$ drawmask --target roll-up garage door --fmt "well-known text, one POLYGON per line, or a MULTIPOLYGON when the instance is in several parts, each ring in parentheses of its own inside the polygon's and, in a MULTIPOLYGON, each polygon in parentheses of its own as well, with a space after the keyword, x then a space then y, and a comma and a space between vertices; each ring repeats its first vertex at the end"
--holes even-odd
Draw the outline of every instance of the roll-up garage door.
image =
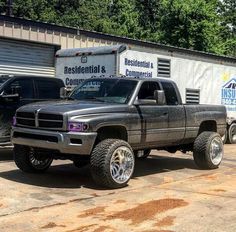
POLYGON ((28 42, 24 42, 16 40, 12 40, 0 39, 0 75, 4 74, 5 75, 22 75, 45 76, 54 76, 55 70, 54 65, 54 61, 55 47, 53 46, 42 44, 28 42))

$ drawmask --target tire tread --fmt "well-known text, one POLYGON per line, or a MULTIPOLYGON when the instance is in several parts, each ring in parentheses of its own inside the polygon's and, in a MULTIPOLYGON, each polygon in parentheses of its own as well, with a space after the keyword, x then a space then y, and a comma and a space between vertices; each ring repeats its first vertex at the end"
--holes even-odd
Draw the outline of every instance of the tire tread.
POLYGON ((126 186, 127 182, 122 184, 117 184, 119 183, 114 182, 110 176, 110 172, 108 166, 110 167, 110 159, 107 159, 108 155, 109 157, 109 152, 114 149, 118 146, 128 146, 132 151, 132 149, 128 143, 122 140, 114 139, 107 139, 102 141, 98 144, 96 146, 93 150, 91 156, 90 165, 91 163, 91 173, 93 178, 96 183, 102 186, 110 188, 120 188, 126 186))
POLYGON ((216 136, 220 136, 217 133, 208 131, 204 131, 206 132, 202 132, 196 139, 194 143, 193 150, 193 154, 194 160, 197 166, 202 169, 214 169, 218 167, 218 164, 217 166, 215 165, 210 161, 208 152, 211 140, 216 136))

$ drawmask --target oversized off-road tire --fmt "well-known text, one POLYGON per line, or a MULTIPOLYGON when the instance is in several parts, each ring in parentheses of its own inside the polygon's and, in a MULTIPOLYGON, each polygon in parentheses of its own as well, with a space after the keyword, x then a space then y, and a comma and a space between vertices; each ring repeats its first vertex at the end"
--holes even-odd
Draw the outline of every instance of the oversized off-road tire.
POLYGON ((236 123, 232 123, 229 128, 228 131, 228 138, 227 142, 231 144, 235 144, 236 142, 236 123))
POLYGON ((197 166, 202 169, 213 169, 218 168, 222 160, 224 151, 223 146, 222 138, 221 137, 218 133, 212 132, 202 132, 196 139, 194 143, 193 150, 193 154, 194 160, 197 166))
POLYGON ((96 145, 92 152, 90 161, 91 165, 91 173, 93 178, 96 183, 104 187, 113 188, 120 188, 126 186, 128 182, 132 176, 134 169, 135 164, 135 160, 134 155, 132 149, 128 143, 122 140, 114 139, 107 139, 102 141, 96 145))
POLYGON ((53 158, 47 154, 36 154, 35 151, 31 148, 26 146, 18 145, 14 145, 14 159, 15 163, 19 169, 25 172, 34 173, 41 173, 47 170, 50 166, 53 160, 53 158))
POLYGON ((147 158, 150 154, 151 153, 151 149, 146 149, 142 150, 138 150, 134 151, 135 158, 138 159, 143 159, 147 158))

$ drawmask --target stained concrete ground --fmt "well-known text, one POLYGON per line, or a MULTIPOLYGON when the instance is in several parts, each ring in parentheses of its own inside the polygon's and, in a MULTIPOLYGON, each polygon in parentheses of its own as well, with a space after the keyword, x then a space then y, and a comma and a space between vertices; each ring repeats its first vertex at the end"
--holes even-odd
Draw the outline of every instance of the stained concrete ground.
POLYGON ((115 190, 102 189, 93 182, 89 173, 89 167, 79 169, 75 167, 68 161, 55 161, 49 171, 40 175, 23 173, 17 169, 12 159, 12 150, 0 150, 0 231, 59 231, 97 232, 134 231, 147 232, 190 231, 209 232, 236 231, 236 145, 226 145, 224 159, 219 169, 213 170, 198 170, 193 161, 191 154, 170 154, 165 152, 153 151, 148 159, 137 162, 134 175, 126 188, 115 190))

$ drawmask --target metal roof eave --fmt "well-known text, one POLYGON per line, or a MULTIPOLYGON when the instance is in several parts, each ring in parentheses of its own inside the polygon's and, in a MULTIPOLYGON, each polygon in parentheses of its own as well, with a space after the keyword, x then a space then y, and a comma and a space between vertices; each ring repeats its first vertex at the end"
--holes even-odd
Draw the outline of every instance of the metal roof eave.
POLYGON ((56 57, 69 57, 85 55, 98 55, 105 54, 120 53, 127 49, 127 46, 122 44, 120 45, 102 46, 97 47, 85 48, 80 48, 66 49, 62 49, 58 51, 57 50, 56 57))
POLYGON ((18 18, 4 15, 0 15, 0 20, 19 24, 26 26, 32 26, 40 28, 44 28, 48 30, 54 30, 62 32, 67 33, 78 35, 86 35, 84 36, 95 38, 108 40, 113 41, 115 41, 119 43, 132 44, 140 46, 144 46, 170 52, 170 53, 175 52, 191 55, 219 60, 228 62, 233 63, 236 65, 236 57, 232 57, 219 55, 211 53, 199 51, 188 49, 176 47, 175 46, 165 45, 158 43, 148 41, 144 41, 135 39, 103 33, 76 28, 57 25, 55 24, 37 21, 33 21, 28 19, 18 18))

